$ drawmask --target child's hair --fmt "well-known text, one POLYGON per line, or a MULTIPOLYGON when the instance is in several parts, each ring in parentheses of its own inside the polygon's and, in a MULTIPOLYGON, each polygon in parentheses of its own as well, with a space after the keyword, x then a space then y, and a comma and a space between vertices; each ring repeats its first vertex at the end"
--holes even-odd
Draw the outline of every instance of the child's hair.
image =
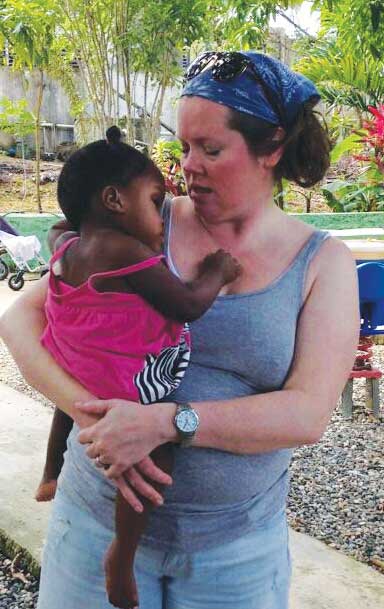
POLYGON ((99 140, 91 143, 81 148, 72 154, 63 167, 59 177, 57 194, 60 207, 66 218, 76 231, 78 230, 90 209, 92 198, 108 185, 126 187, 133 179, 146 175, 151 176, 163 182, 163 176, 152 160, 133 147, 121 141, 122 134, 118 127, 112 126, 106 131, 106 140, 99 140))

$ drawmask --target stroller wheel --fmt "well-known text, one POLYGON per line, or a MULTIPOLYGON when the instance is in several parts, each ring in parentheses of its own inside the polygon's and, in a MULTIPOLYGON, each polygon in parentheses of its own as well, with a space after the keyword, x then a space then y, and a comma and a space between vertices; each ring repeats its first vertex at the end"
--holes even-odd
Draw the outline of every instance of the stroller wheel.
POLYGON ((25 282, 24 278, 19 274, 14 274, 16 275, 11 275, 11 276, 8 281, 8 284, 11 289, 15 291, 19 291, 24 286, 25 282))
POLYGON ((0 281, 6 279, 9 273, 9 268, 7 264, 1 259, 0 260, 0 281))

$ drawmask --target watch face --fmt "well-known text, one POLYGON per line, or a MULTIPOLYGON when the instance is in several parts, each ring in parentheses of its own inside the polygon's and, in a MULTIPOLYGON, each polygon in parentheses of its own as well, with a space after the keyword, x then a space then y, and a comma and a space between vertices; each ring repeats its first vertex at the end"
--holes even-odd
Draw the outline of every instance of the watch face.
POLYGON ((196 431, 198 424, 197 416, 193 411, 185 410, 180 412, 177 416, 177 426, 182 432, 187 433, 192 433, 196 431))

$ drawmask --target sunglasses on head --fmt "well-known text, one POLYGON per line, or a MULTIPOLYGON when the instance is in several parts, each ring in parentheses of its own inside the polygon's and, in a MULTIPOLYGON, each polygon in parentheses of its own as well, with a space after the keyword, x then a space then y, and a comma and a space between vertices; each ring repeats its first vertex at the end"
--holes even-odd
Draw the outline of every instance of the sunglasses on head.
POLYGON ((212 52, 208 51, 199 56, 189 67, 185 74, 185 81, 191 80, 206 70, 210 68, 212 77, 219 82, 228 82, 241 75, 246 72, 260 85, 267 100, 270 105, 279 119, 279 123, 283 124, 283 114, 280 106, 276 100, 275 96, 260 75, 251 59, 239 52, 212 52))

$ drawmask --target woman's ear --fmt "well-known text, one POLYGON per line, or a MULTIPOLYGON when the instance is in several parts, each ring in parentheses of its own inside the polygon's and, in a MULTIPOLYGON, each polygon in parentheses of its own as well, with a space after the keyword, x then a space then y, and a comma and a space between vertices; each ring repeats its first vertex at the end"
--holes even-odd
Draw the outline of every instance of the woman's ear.
MULTIPOLYGON (((284 147, 283 143, 276 150, 269 154, 264 156, 263 159, 265 168, 269 169, 273 168, 277 165, 280 160, 282 156, 284 151, 284 147)), ((273 141, 279 142, 283 142, 285 136, 285 131, 280 127, 278 127, 273 137, 273 141)))
POLYGON ((101 193, 101 198, 104 206, 111 211, 117 213, 121 213, 124 211, 123 207, 123 203, 121 199, 120 194, 116 187, 112 186, 106 186, 101 193))

